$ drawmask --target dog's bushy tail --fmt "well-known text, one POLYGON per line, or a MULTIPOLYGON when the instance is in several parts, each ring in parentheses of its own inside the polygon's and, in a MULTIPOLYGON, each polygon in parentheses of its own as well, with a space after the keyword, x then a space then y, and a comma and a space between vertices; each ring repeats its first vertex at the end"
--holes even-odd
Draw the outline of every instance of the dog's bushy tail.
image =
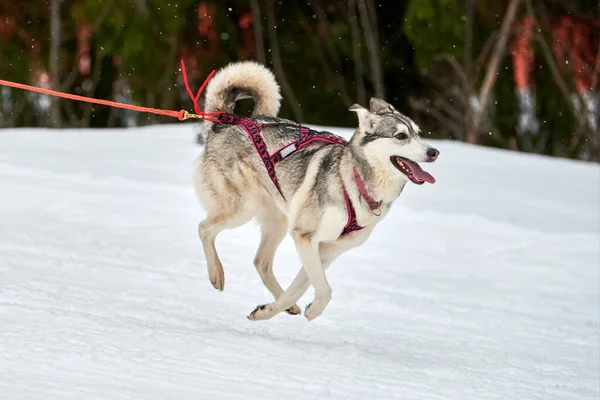
POLYGON ((229 113, 233 113, 236 101, 246 98, 253 98, 255 104, 252 115, 277 116, 281 101, 280 89, 272 72, 264 66, 256 62, 250 61, 244 61, 230 64, 217 72, 207 86, 204 108, 206 112, 212 112, 219 111, 229 113))

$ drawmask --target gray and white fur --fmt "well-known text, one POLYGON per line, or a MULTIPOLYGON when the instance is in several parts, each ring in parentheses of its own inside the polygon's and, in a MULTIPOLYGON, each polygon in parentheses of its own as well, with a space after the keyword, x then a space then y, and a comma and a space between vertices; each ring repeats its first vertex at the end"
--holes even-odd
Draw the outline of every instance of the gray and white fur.
MULTIPOLYGON (((377 224, 382 220, 409 180, 389 159, 393 156, 400 156, 415 162, 433 162, 432 149, 420 140, 418 126, 383 100, 372 98, 368 109, 358 105, 349 108, 358 114, 359 125, 348 145, 334 145, 317 142, 279 162, 276 166, 278 179, 287 201, 282 198, 268 175, 264 165, 246 132, 239 126, 205 122, 207 144, 194 163, 194 178, 196 193, 208 216, 197 227, 206 258, 210 282, 218 290, 224 290, 224 271, 215 246, 215 238, 221 231, 238 227, 256 218, 261 227, 261 241, 254 260, 254 264, 263 282, 276 301, 258 307, 247 317, 252 320, 268 319, 283 311, 295 314, 302 312, 296 303, 311 284, 315 290, 315 298, 303 313, 309 321, 321 315, 333 295, 325 271, 340 254, 365 242, 377 224), (284 292, 273 272, 273 260, 279 244, 289 232, 294 241, 302 266, 291 285, 284 292), (353 167, 357 167, 371 196, 382 203, 379 215, 375 215, 361 195, 354 180, 353 167), (365 229, 339 236, 349 219, 343 190, 344 186, 355 209, 358 224, 365 229)), ((295 122, 277 117, 281 100, 280 89, 273 74, 266 67, 254 62, 241 62, 228 65, 216 74, 206 89, 205 108, 207 112, 222 111, 233 114, 236 100, 253 97, 255 106, 251 117, 258 123, 270 123, 262 129, 262 136, 270 154, 299 137, 299 127, 295 122)))

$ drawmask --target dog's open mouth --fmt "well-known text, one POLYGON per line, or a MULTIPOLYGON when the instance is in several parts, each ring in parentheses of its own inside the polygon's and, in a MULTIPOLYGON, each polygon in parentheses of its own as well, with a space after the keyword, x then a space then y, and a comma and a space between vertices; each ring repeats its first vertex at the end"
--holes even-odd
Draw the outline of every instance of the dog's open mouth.
POLYGON ((406 175, 413 183, 421 185, 426 182, 431 183, 431 184, 435 183, 435 179, 432 175, 425 171, 420 167, 418 163, 402 157, 398 156, 392 156, 391 159, 392 164, 400 171, 406 175))

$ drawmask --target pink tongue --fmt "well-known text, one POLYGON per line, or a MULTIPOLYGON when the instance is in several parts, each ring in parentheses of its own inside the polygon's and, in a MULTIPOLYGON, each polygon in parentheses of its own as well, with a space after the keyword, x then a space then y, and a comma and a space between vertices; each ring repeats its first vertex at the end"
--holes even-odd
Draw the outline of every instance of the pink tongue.
POLYGON ((435 179, 432 175, 425 171, 416 163, 410 160, 403 158, 404 163, 409 166, 413 174, 413 176, 419 180, 427 182, 432 184, 435 183, 435 179))

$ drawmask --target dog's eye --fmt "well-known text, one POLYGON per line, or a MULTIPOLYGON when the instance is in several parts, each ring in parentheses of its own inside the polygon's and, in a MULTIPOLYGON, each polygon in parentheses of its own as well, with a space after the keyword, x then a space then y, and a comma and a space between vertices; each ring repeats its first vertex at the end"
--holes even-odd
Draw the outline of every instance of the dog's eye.
POLYGON ((408 138, 406 137, 408 137, 406 133, 402 132, 400 133, 398 133, 395 137, 399 140, 404 140, 408 138))

